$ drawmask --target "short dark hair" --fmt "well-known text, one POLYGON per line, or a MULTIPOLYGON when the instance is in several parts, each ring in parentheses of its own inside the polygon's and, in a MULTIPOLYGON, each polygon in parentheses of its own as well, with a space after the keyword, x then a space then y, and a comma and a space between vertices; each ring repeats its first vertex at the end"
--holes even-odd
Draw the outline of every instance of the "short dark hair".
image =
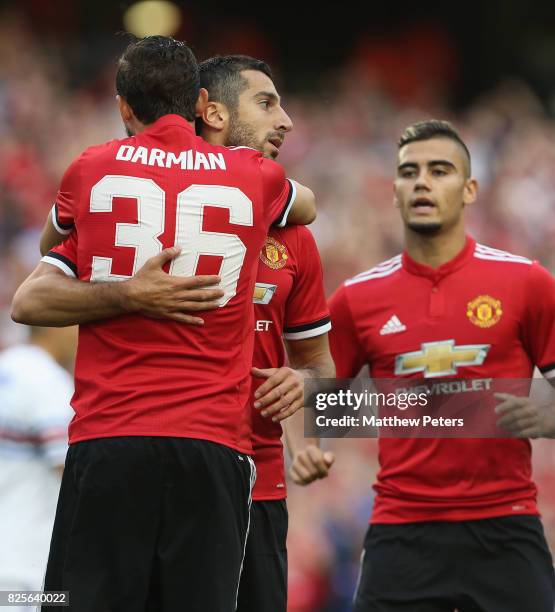
POLYGON ((199 93, 200 84, 198 63, 191 49, 184 43, 170 37, 158 36, 149 36, 142 39, 136 39, 129 44, 119 59, 116 80, 116 92, 127 101, 138 120, 147 125, 168 114, 177 114, 189 121, 195 120, 195 108, 199 93))
POLYGON ((270 67, 265 62, 246 55, 229 55, 225 56, 216 56, 200 63, 200 85, 208 90, 209 100, 222 103, 232 112, 237 111, 239 95, 248 85, 246 79, 241 75, 242 71, 249 70, 260 71, 273 80, 273 76, 270 67))
POLYGON ((452 140, 459 144, 464 151, 468 159, 468 170, 469 176, 471 171, 471 158, 469 150, 457 131, 450 122, 442 120, 427 120, 410 125, 405 129, 398 142, 398 150, 413 142, 429 140, 435 138, 444 138, 452 140))

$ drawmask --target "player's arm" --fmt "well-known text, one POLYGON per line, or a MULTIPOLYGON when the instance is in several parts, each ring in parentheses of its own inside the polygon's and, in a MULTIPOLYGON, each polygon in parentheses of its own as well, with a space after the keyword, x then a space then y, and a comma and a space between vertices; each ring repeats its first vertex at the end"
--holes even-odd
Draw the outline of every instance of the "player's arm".
POLYGON ((78 156, 68 167, 63 175, 57 195, 55 203, 47 217, 40 239, 40 251, 42 256, 49 252, 52 248, 61 243, 67 236, 71 234, 74 228, 78 205, 81 198, 81 161, 83 156, 78 156))
POLYGON ((552 400, 549 405, 542 405, 527 397, 520 397, 505 393, 496 393, 495 396, 500 402, 494 410, 499 417, 497 425, 516 437, 523 438, 555 438, 555 405, 552 400))
POLYGON ((259 158, 262 181, 263 199, 268 222, 268 226, 273 225, 279 227, 283 227, 287 224, 305 225, 310 223, 316 218, 316 206, 314 193, 308 188, 293 180, 286 178, 283 167, 271 160, 259 158))
MULTIPOLYGON (((555 388, 555 279, 542 267, 535 263, 530 268, 527 288, 522 294, 525 301, 520 323, 523 344, 530 358, 550 384, 555 388)), ((496 398, 501 402, 494 408, 499 418, 497 424, 515 436, 521 438, 555 438, 555 392, 547 400, 540 402, 530 397, 521 397, 504 393, 496 393, 496 398)))
POLYGON ((289 179, 295 188, 295 197, 287 218, 287 224, 307 225, 313 222, 316 217, 316 199, 312 190, 296 181, 289 179))
MULTIPOLYGON (((304 420, 300 412, 283 424, 286 442, 292 461, 290 469, 290 475, 295 483, 304 486, 318 479, 326 477, 335 460, 334 454, 329 451, 323 451, 320 447, 320 438, 304 438, 304 420)), ((343 377, 353 377, 357 375, 363 363, 364 357, 359 341, 348 303, 344 287, 340 287, 332 297, 329 303, 332 326, 330 334, 330 342, 334 361, 338 374, 343 377)))
POLYGON ((309 230, 300 227, 290 232, 297 242, 294 247, 296 263, 296 272, 292 288, 285 306, 283 335, 291 367, 285 367, 278 370, 255 370, 253 374, 260 377, 265 376, 269 379, 260 386, 255 394, 255 408, 262 409, 262 416, 271 416, 274 421, 280 421, 291 415, 304 405, 304 381, 308 378, 326 378, 335 376, 335 369, 330 355, 327 334, 331 326, 323 286, 323 275, 321 261, 315 241, 309 230))
POLYGON ((138 314, 196 325, 203 325, 203 319, 186 313, 212 310, 218 307, 218 301, 223 295, 222 290, 205 288, 218 284, 221 280, 216 276, 178 277, 169 275, 163 271, 162 266, 180 253, 176 247, 162 251, 160 255, 150 258, 134 277, 126 281, 119 282, 91 283, 71 278, 58 267, 42 261, 18 289, 12 301, 12 319, 19 323, 42 326, 65 326, 84 323, 125 314, 138 314))
MULTIPOLYGON (((304 438, 304 420, 303 411, 299 411, 293 417, 282 423, 286 443, 292 462, 290 473, 294 483, 301 485, 306 485, 317 479, 326 477, 334 461, 333 453, 320 450, 320 440, 316 438, 304 438)), ((314 338, 299 340, 291 340, 285 342, 290 365, 308 373, 306 378, 335 378, 335 367, 329 350, 328 334, 323 334, 314 338)))
POLYGON ((332 324, 330 335, 330 344, 331 352, 336 368, 337 378, 352 378, 356 377, 367 360, 359 339, 355 322, 351 310, 345 286, 344 284, 337 289, 328 302, 332 324))
POLYGON ((335 369, 329 350, 327 335, 325 333, 318 336, 296 341, 286 341, 286 345, 290 363, 290 367, 260 369, 252 368, 253 376, 267 379, 255 392, 255 408, 261 410, 262 417, 271 417, 274 422, 282 421, 296 412, 304 405, 304 383, 306 378, 335 378, 335 369))
POLYGON ((67 238, 68 232, 61 233, 53 220, 54 211, 50 211, 44 225, 40 239, 40 252, 43 257, 45 255, 54 247, 63 242, 64 239, 67 238))
POLYGON ((289 471, 290 476, 295 484, 305 486, 316 480, 327 477, 336 457, 331 451, 323 451, 320 447, 320 438, 304 437, 304 411, 299 411, 281 424, 284 432, 285 443, 292 461, 289 471))

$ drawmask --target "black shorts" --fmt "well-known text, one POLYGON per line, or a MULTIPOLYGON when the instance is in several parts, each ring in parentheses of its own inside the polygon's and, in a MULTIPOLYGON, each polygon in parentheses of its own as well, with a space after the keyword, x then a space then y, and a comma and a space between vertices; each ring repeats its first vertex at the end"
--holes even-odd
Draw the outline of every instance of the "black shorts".
POLYGON ((288 514, 285 500, 272 500, 268 501, 254 501, 251 508, 251 520, 243 569, 240 582, 237 612, 286 612, 287 604, 287 557, 286 544, 288 524, 288 514))
MULTIPOLYGON (((92 440, 73 444, 68 452, 57 509, 45 581, 45 590, 69 590, 70 610, 74 612, 231 612, 235 610, 240 570, 244 553, 254 472, 254 466, 250 458, 222 445, 196 439, 152 437, 118 437, 92 440)), ((69 608, 47 608, 64 612, 69 608)))
POLYGON ((355 598, 354 612, 469 612, 553 612, 555 603, 553 563, 539 518, 534 516, 511 516, 462 522, 432 522, 395 525, 377 524, 370 527, 366 537, 360 579, 355 598))

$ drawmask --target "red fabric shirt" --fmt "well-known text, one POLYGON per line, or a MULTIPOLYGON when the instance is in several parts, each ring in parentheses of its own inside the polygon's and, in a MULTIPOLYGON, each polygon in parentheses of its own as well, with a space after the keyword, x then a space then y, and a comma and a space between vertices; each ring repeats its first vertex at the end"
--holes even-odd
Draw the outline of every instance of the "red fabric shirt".
MULTIPOLYGON (((324 293, 321 262, 315 241, 309 230, 302 226, 290 226, 282 229, 272 228, 261 250, 254 296, 255 308, 255 344, 253 365, 259 368, 282 367, 286 360, 282 337, 292 341, 310 338, 329 332, 330 326, 329 313, 324 293)), ((272 422, 271 418, 262 418, 259 411, 253 407, 254 400, 253 393, 265 380, 254 377, 250 402, 253 418, 253 443, 254 459, 257 470, 257 478, 253 493, 253 500, 285 499, 286 495, 285 476, 281 424, 272 422)))
MULTIPOLYGON (((418 372, 402 373, 404 354, 427 350, 424 344, 460 346, 467 345, 484 345, 485 359, 466 365, 450 363, 453 369, 448 375, 469 378, 531 378, 535 364, 549 378, 555 376, 555 282, 549 273, 535 262, 478 244, 468 237, 463 252, 437 270, 417 263, 405 253, 345 282, 330 299, 333 328, 330 339, 338 377, 354 377, 365 363, 369 365, 371 376, 377 378, 409 377, 416 378, 447 375, 430 363, 418 372)), ((531 479, 531 448, 528 439, 407 439, 379 438, 380 469, 375 487, 377 495, 372 518, 372 523, 399 523, 436 520, 469 520, 516 514, 537 514, 536 488, 531 479)))
MULTIPOLYGON (((195 136, 192 126, 179 116, 166 115, 136 136, 87 149, 66 171, 56 202, 54 223, 70 232, 74 224, 77 235, 76 271, 79 279, 97 282, 127 279, 137 272, 148 258, 175 244, 183 245, 182 253, 171 265, 170 274, 220 273, 225 294, 220 309, 204 314, 205 326, 197 327, 132 315, 81 325, 75 373, 76 388, 72 403, 76 413, 69 430, 71 443, 92 438, 129 435, 177 436, 211 440, 244 452, 251 452, 251 422, 247 406, 254 337, 252 295, 259 253, 270 224, 283 221, 295 193, 282 168, 250 148, 229 149, 212 146, 195 136)), ((56 264, 63 256, 63 247, 45 259, 56 264)))

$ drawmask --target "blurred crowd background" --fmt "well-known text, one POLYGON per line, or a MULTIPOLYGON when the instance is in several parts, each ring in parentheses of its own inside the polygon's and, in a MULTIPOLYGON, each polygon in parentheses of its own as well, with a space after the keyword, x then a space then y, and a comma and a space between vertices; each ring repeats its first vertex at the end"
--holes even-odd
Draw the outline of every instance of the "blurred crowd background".
MULTIPOLYGON (((374 26, 363 29, 357 19, 350 34, 344 32, 344 15, 340 15, 332 36, 320 23, 296 22, 294 14, 283 20, 264 14, 231 20, 226 8, 207 15, 191 8, 194 30, 183 2, 176 34, 191 42, 201 60, 215 53, 243 52, 267 59, 274 66, 284 106, 295 123, 279 157, 289 175, 312 187, 318 196, 319 217, 313 227, 323 260, 327 292, 331 293, 343 280, 401 251, 401 225, 392 202, 392 185, 397 138, 408 123, 431 117, 452 119, 472 152, 473 172, 480 182, 480 197, 467 213, 472 234, 486 244, 537 259, 555 273, 555 23, 537 18, 529 36, 510 37, 520 20, 516 4, 491 2, 479 13, 487 25, 480 29, 470 8, 470 40, 460 37, 449 18, 393 21, 380 13, 374 26), (502 7, 498 16, 505 35, 486 31, 495 14, 489 4, 502 7), (315 44, 302 46, 297 39, 304 33, 315 44)), ((128 3, 43 3, 38 0, 7 3, 0 9, 0 303, 0 349, 25 341, 25 329, 10 322, 9 306, 14 290, 39 261, 38 237, 64 169, 83 148, 124 134, 114 102, 115 57, 125 42, 114 33, 124 28, 121 16, 128 3)), ((358 559, 372 504, 371 484, 378 464, 375 440, 331 440, 328 445, 338 456, 331 478, 312 485, 309 491, 290 485, 290 612, 340 612, 348 609, 358 572, 358 559)), ((535 477, 540 489, 540 502, 551 547, 555 551, 555 445, 544 441, 535 443, 535 477)))

